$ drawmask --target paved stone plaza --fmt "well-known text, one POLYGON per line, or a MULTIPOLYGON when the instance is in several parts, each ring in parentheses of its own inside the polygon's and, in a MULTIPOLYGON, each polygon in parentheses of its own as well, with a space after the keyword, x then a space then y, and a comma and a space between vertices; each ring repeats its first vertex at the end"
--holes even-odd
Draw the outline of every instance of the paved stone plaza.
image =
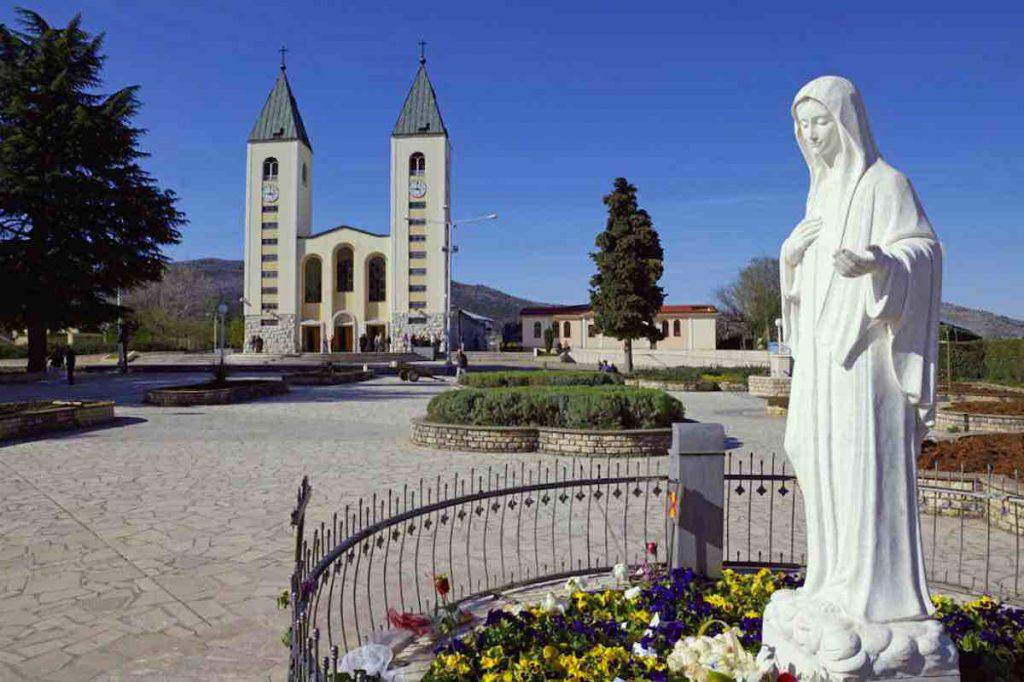
MULTIPOLYGON (((163 374, 115 375, 84 374, 74 387, 55 381, 0 387, 0 401, 40 398, 114 398, 119 419, 112 427, 5 445, 0 450, 0 679, 282 679, 288 655, 279 640, 288 620, 273 601, 288 584, 294 539, 288 520, 299 480, 309 474, 314 491, 307 518, 318 521, 366 492, 479 466, 484 455, 425 450, 408 442, 409 418, 423 414, 427 400, 446 386, 428 380, 409 385, 389 376, 361 384, 330 387, 294 387, 292 393, 247 404, 163 409, 140 404, 145 389, 206 379, 208 375, 163 374)), ((732 445, 742 452, 779 452, 784 421, 764 415, 763 402, 743 393, 680 394, 692 419, 725 422, 732 445)), ((501 461, 534 461, 544 455, 499 455, 501 461)))

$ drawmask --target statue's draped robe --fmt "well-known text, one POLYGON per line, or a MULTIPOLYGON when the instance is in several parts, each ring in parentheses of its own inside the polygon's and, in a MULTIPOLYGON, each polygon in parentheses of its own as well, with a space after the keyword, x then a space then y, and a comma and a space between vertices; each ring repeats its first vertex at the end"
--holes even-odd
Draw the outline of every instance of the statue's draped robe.
POLYGON ((879 158, 859 95, 850 82, 833 76, 812 80, 797 96, 793 106, 810 97, 827 107, 839 125, 842 148, 830 169, 810 153, 796 124, 797 138, 812 173, 806 215, 824 221, 820 234, 795 268, 781 262, 784 334, 795 360, 785 446, 804 493, 808 534, 807 576, 803 592, 840 607, 847 615, 875 622, 925 618, 933 612, 925 578, 916 495, 916 460, 924 431, 933 422, 942 249, 907 178, 879 158), (832 255, 839 247, 873 251, 881 260, 878 272, 846 279, 835 270, 832 255))

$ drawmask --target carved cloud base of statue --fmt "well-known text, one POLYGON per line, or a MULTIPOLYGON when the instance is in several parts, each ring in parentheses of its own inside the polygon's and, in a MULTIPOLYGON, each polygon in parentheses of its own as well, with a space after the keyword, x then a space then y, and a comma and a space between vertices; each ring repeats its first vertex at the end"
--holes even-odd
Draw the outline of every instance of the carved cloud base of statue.
POLYGON ((951 682, 960 680, 957 650, 941 624, 934 619, 873 623, 848 617, 836 607, 804 595, 798 590, 780 590, 774 594, 763 615, 762 655, 767 658, 773 657, 780 671, 788 671, 802 679, 839 680, 926 680, 930 682, 951 682))

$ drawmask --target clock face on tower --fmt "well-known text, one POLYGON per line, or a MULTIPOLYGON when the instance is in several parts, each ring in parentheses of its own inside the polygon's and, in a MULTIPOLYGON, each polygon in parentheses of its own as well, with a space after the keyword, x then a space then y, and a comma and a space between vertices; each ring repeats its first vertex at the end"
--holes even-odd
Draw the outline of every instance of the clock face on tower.
POLYGON ((276 203, 279 197, 278 188, 276 184, 272 183, 264 183, 262 191, 262 198, 264 203, 271 204, 276 203))
POLYGON ((427 192, 427 186, 425 182, 417 179, 418 180, 412 180, 409 185, 409 192, 411 197, 418 199, 424 197, 427 192))

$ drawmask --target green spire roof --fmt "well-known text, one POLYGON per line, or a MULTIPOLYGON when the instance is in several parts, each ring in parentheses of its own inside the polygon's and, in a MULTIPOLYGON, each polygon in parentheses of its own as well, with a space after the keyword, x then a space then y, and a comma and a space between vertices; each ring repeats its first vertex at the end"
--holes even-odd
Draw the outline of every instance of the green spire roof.
POLYGON ((411 88, 402 108, 399 118, 393 130, 393 135, 426 135, 447 134, 437 103, 435 92, 426 72, 425 59, 421 58, 420 65, 411 88))
POLYGON ((266 101, 249 137, 249 142, 299 140, 311 149, 310 143, 295 99, 286 76, 283 64, 275 84, 266 101))

